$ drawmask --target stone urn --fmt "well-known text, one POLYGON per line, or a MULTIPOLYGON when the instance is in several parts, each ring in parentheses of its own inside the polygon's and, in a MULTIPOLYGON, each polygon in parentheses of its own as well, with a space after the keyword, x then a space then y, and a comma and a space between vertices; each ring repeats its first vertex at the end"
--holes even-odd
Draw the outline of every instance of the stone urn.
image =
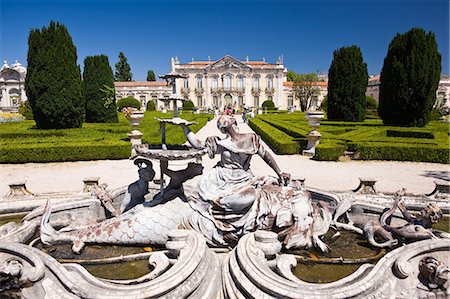
POLYGON ((141 111, 134 111, 126 116, 130 123, 133 129, 130 133, 126 134, 129 136, 132 148, 131 152, 131 156, 134 156, 134 148, 133 150, 134 145, 139 144, 137 145, 142 144, 141 138, 143 134, 143 133, 138 130, 140 123, 144 116, 144 113, 141 111))
POLYGON ((308 111, 305 115, 305 117, 308 121, 308 123, 312 130, 308 133, 308 142, 307 146, 305 150, 303 150, 303 155, 314 156, 316 147, 319 142, 321 136, 320 132, 317 131, 317 129, 320 125, 320 121, 324 118, 324 114, 323 111, 308 111))

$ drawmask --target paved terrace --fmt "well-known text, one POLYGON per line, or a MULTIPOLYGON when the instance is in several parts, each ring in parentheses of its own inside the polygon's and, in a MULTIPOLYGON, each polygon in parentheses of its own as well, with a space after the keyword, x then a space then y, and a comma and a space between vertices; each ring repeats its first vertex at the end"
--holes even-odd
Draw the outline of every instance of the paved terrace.
MULTIPOLYGON (((318 188, 329 191, 344 191, 356 188, 359 183, 359 177, 377 179, 376 187, 379 192, 394 192, 404 187, 409 192, 417 194, 429 193, 434 190, 434 180, 443 180, 450 181, 449 173, 450 169, 449 165, 432 163, 379 161, 361 161, 327 162, 315 161, 300 155, 276 155, 272 152, 281 169, 292 174, 292 177, 303 177, 307 186, 318 188)), ((82 191, 84 177, 100 177, 100 183, 108 183, 110 189, 126 186, 138 179, 137 168, 131 160, 124 160, 112 160, 52 163, 4 164, 0 164, 0 195, 5 195, 8 191, 8 184, 20 181, 26 180, 28 189, 35 193, 71 191, 82 191)), ((276 175, 257 154, 252 160, 251 169, 255 175, 276 175)), ((221 135, 216 126, 216 120, 211 120, 196 135, 201 139, 215 135, 221 135)), ((206 156, 204 156, 203 164, 206 170, 214 166, 218 159, 211 160, 206 156)), ((252 132, 251 128, 238 118, 240 132, 252 132)), ((172 169, 183 168, 187 162, 175 161, 170 163, 172 169)), ((155 161, 154 169, 159 168, 155 161)))

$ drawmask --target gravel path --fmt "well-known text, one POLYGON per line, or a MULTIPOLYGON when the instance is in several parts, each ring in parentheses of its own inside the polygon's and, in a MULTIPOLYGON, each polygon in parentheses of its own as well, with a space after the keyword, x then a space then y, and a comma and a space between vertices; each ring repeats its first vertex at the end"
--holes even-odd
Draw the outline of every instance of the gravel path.
MULTIPOLYGON (((434 180, 441 180, 450 181, 450 165, 431 163, 376 161, 362 161, 328 162, 315 161, 300 155, 276 155, 272 152, 281 169, 292 174, 293 177, 302 177, 306 179, 305 185, 331 191, 341 191, 355 189, 359 183, 359 177, 368 178, 373 178, 377 180, 375 187, 381 192, 394 192, 404 187, 409 192, 418 194, 431 192, 434 188, 434 180)), ((84 177, 100 177, 100 183, 107 182, 110 189, 128 185, 138 179, 137 168, 130 160, 103 160, 77 162, 51 163, 5 164, 0 164, 0 195, 5 195, 8 191, 8 184, 26 180, 28 189, 34 193, 72 191, 82 191, 84 177)), ((251 168, 254 174, 259 175, 276 174, 256 155, 252 160, 251 168)), ((201 140, 208 136, 221 135, 217 129, 215 120, 212 120, 196 134, 201 140)), ((205 155, 204 160, 205 171, 214 166, 218 159, 211 160, 205 155)), ((239 120, 239 132, 251 132, 250 127, 239 120)), ((170 164, 172 168, 184 168, 185 162, 175 161, 170 164)), ((154 168, 158 167, 156 162, 154 168)))

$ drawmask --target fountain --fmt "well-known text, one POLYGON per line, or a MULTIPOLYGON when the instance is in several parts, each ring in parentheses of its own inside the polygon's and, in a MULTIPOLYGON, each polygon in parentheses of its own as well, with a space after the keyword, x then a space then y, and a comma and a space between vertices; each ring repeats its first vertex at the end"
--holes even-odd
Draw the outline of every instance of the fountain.
MULTIPOLYGON (((15 223, 10 222, 0 226, 0 278, 0 293, 8 298, 157 298, 162 297, 185 298, 313 298, 388 297, 421 298, 426 297, 449 298, 449 267, 445 264, 449 259, 450 235, 448 231, 449 195, 442 182, 436 184, 436 189, 427 195, 412 195, 404 191, 393 194, 382 194, 377 191, 374 179, 361 178, 358 188, 347 192, 329 192, 305 186, 305 178, 289 178, 278 169, 279 179, 253 176, 218 195, 219 200, 212 205, 201 196, 216 189, 212 174, 225 175, 227 169, 220 169, 224 159, 230 159, 229 152, 213 170, 203 174, 202 156, 234 150, 240 158, 258 154, 275 170, 277 163, 260 147, 252 148, 260 138, 255 135, 244 135, 237 150, 223 139, 210 137, 202 144, 192 137, 189 127, 192 123, 178 117, 176 102, 182 100, 174 94, 174 118, 160 119, 162 142, 161 149, 137 143, 133 145, 134 163, 138 166, 139 180, 128 186, 108 191, 105 184, 99 185, 99 178, 86 178, 83 192, 74 193, 34 194, 23 185, 12 184, 12 190, 28 190, 19 192, 13 191, 0 202, 0 211, 9 215, 27 215, 15 223), (192 146, 175 149, 167 148, 165 124, 182 126, 192 146), (170 170, 171 161, 191 161, 185 169, 170 170), (153 163, 159 163, 159 180, 154 183, 153 163), (118 208, 123 202, 132 204, 127 212, 118 208), (194 185, 191 178, 202 175, 199 185, 194 185), (437 226, 444 212, 446 224, 437 226), (165 174, 171 178, 167 185, 164 179, 165 174), (239 199, 237 208, 231 199, 239 199)), ((219 118, 218 127, 225 131, 232 127, 229 117, 219 118)), ((173 87, 178 74, 163 75, 173 87)))

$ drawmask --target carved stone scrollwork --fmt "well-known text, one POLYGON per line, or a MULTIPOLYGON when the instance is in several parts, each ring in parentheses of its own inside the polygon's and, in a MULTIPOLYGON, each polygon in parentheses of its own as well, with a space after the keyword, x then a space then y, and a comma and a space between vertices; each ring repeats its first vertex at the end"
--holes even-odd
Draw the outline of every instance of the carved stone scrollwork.
MULTIPOLYGON (((450 240, 427 240, 415 242, 396 249, 386 255, 374 265, 364 264, 352 274, 335 282, 323 284, 315 284, 302 281, 290 273, 290 269, 296 265, 296 260, 292 255, 276 253, 272 255, 276 250, 266 253, 265 249, 269 247, 260 244, 271 244, 269 236, 262 239, 258 232, 258 237, 254 234, 250 234, 241 238, 237 246, 224 261, 222 269, 224 294, 225 298, 266 298, 270 297, 283 298, 398 298, 423 298, 429 295, 437 296, 435 291, 419 287, 423 284, 418 280, 419 264, 424 257, 432 255, 438 260, 444 260, 449 258, 450 240)), ((444 283, 443 278, 448 277, 447 268, 441 267, 439 284, 444 283)), ((445 296, 444 291, 438 290, 439 295, 445 296)), ((422 263, 429 266, 429 259, 422 263)), ((443 264, 434 262, 434 266, 443 264)), ((439 267, 427 267, 435 269, 439 267)), ((431 275, 433 281, 435 276, 431 275)))
POLYGON ((96 278, 81 266, 77 264, 61 264, 51 257, 35 248, 21 244, 0 244, 0 287, 9 288, 22 298, 148 298, 220 298, 221 290, 220 263, 218 259, 207 246, 204 238, 196 232, 176 230, 170 232, 170 240, 168 244, 170 255, 165 252, 154 252, 149 259, 149 263, 154 266, 154 270, 138 279, 125 281, 114 281, 96 278))

